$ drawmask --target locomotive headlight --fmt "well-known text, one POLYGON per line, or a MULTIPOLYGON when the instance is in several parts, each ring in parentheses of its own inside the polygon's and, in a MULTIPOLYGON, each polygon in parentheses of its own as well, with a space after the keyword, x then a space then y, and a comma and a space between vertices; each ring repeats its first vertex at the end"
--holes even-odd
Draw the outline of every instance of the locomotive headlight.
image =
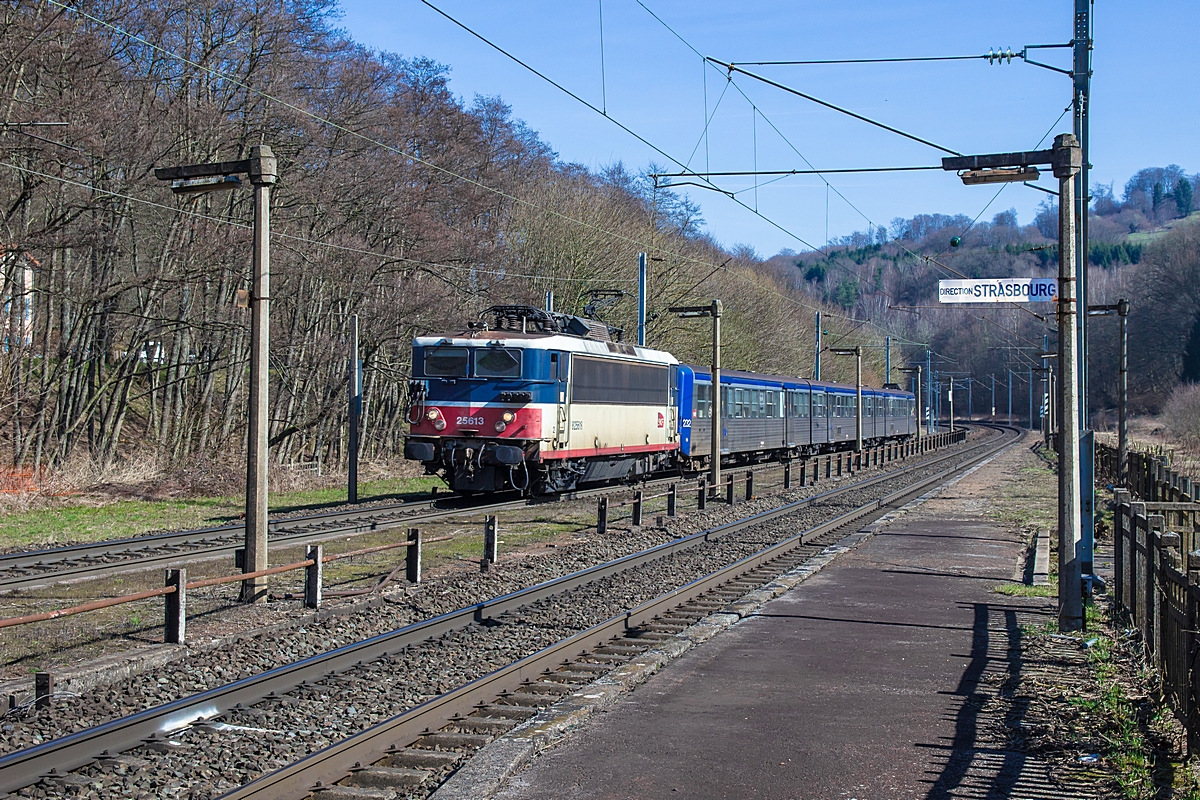
POLYGON ((446 426, 446 422, 439 417, 436 419, 434 419, 432 424, 435 430, 439 431, 443 430, 446 426))
POLYGON ((440 413, 438 409, 434 408, 427 411, 426 418, 431 421, 435 421, 440 417, 440 413))
POLYGON ((502 413, 502 419, 504 423, 511 423, 515 418, 515 414, 511 411, 506 411, 502 413))
POLYGON ((501 433, 505 430, 507 426, 506 422, 502 420, 499 420, 495 423, 494 428, 497 433, 501 433))

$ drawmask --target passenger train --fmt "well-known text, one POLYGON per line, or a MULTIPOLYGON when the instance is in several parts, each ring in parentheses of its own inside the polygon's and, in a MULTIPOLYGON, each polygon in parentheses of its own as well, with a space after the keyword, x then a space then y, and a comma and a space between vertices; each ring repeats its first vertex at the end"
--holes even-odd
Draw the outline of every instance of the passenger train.
MULTIPOLYGON (((456 492, 519 491, 528 495, 564 492, 585 484, 704 469, 710 457, 714 399, 712 373, 708 367, 683 364, 669 353, 616 341, 603 323, 526 306, 494 306, 492 324, 478 323, 463 333, 414 339, 405 458, 421 462, 428 474, 440 474, 456 492)), ((792 459, 856 446, 856 387, 783 376, 721 370, 721 463, 732 465, 792 459)), ((863 444, 908 438, 916 434, 915 396, 889 385, 886 389, 863 389, 863 444)))

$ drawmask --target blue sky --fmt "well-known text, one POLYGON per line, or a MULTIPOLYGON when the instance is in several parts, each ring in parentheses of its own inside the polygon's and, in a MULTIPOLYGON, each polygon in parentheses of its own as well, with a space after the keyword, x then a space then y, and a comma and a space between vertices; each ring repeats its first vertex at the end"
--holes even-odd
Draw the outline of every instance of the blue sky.
MULTIPOLYGON (((599 108, 694 170, 806 169, 802 156, 818 168, 936 165, 944 154, 736 74, 732 84, 688 47, 725 61, 972 55, 1025 45, 1070 41, 1073 0, 941 0, 877 2, 641 0, 688 44, 679 39, 635 0, 467 2, 463 0, 430 1, 599 108), (603 82, 601 75, 600 8, 603 12, 603 82)), ((1070 112, 1055 124, 1070 101, 1070 78, 1017 61, 1000 65, 976 60, 912 64, 745 67, 784 84, 966 154, 1030 149, 1071 128, 1070 112)), ((1114 182, 1116 193, 1138 168, 1177 163, 1190 173, 1198 171, 1193 36, 1200 21, 1200 2, 1100 2, 1095 5, 1092 120, 1092 183, 1114 182)), ((687 189, 702 207, 708 230, 723 244, 747 243, 765 257, 785 248, 802 251, 834 237, 918 213, 937 212, 990 218, 995 212, 1015 207, 1022 223, 1029 223, 1044 194, 1019 185, 1008 186, 988 207, 997 187, 964 187, 952 173, 831 175, 832 193, 816 176, 789 177, 754 190, 752 178, 714 179, 767 220, 712 191, 687 189)), ((432 58, 451 67, 451 87, 459 96, 498 95, 566 160, 597 168, 621 160, 633 171, 667 160, 607 120, 462 31, 417 0, 342 0, 343 24, 353 38, 379 50, 432 58)), ((1068 68, 1069 50, 1040 50, 1039 59, 1068 68)))

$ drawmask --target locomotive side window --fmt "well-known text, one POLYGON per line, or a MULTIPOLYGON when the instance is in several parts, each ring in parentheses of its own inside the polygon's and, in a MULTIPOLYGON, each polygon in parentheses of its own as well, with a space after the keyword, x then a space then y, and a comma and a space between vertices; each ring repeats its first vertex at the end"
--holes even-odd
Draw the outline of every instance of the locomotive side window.
POLYGON ((669 369, 665 366, 606 359, 582 357, 577 355, 574 359, 573 376, 573 400, 578 403, 668 406, 669 402, 669 369))
POLYGON ((519 378, 521 374, 521 351, 516 349, 491 348, 475 349, 475 377, 519 378))
POLYGON ((468 370, 468 352, 466 348, 452 347, 434 347, 426 349, 424 363, 425 375, 429 377, 466 377, 468 370))

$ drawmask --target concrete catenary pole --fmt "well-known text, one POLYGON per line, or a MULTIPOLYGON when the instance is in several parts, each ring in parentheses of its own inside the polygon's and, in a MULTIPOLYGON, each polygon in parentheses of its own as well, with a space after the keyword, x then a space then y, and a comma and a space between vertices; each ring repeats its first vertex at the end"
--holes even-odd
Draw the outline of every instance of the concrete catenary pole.
POLYGON ((1008 369, 1008 398, 1007 407, 1008 425, 1012 426, 1012 400, 1013 378, 1013 373, 1011 369, 1008 369))
POLYGON ((1028 428, 1031 432, 1033 428, 1033 368, 1030 366, 1028 375, 1029 389, 1029 405, 1028 428))
POLYGON ((1128 368, 1127 331, 1127 320, 1129 308, 1129 300, 1121 299, 1117 302, 1119 323, 1119 411, 1118 430, 1118 485, 1127 487, 1128 453, 1127 400, 1127 372, 1128 368))
POLYGON ((863 409, 862 386, 862 350, 861 346, 854 346, 854 352, 856 359, 856 452, 861 453, 863 449, 863 409))
MULTIPOLYGON (((254 191, 253 259, 253 280, 250 300, 252 315, 249 398, 249 418, 247 442, 247 464, 244 573, 265 570, 268 565, 268 448, 269 426, 268 416, 270 261, 270 190, 277 178, 276 160, 269 145, 251 146, 249 175, 254 191)), ((255 602, 265 599, 268 579, 260 577, 243 581, 241 598, 243 602, 255 602)))
POLYGON ((926 406, 925 413, 927 417, 926 431, 931 434, 934 430, 933 419, 933 404, 932 400, 933 380, 933 374, 931 368, 931 352, 927 348, 926 355, 925 371, 926 385, 926 406))
POLYGON ((643 252, 638 254, 638 290, 637 321, 637 344, 644 347, 646 343, 646 318, 647 296, 647 254, 643 252))
POLYGON ((955 417, 954 412, 954 377, 950 375, 949 380, 948 400, 949 406, 949 429, 952 434, 955 429, 954 421, 955 417))
POLYGON ((822 329, 821 311, 816 311, 815 349, 814 376, 814 381, 821 381, 822 329))
POLYGON ((358 465, 360 445, 360 423, 362 403, 362 388, 361 361, 359 355, 359 322, 357 313, 350 317, 350 329, 348 361, 348 407, 349 429, 348 456, 348 503, 358 503, 358 465))
POLYGON ((889 384, 892 382, 891 375, 891 347, 892 337, 888 335, 885 339, 885 383, 889 384))
MULTIPOLYGON (((922 368, 919 364, 912 369, 915 369, 916 379, 915 391, 914 396, 916 404, 919 406, 922 399, 921 383, 922 375, 922 368)), ((916 430, 917 440, 919 441, 921 437, 922 419, 922 413, 918 407, 916 415, 916 430)))
POLYGON ((1076 631, 1083 628, 1081 566, 1077 550, 1081 537, 1081 476, 1079 460, 1080 416, 1078 345, 1077 280, 1080 254, 1077 249, 1075 184, 1082 160, 1078 139, 1072 134, 1062 134, 1056 137, 1053 150, 1053 172, 1060 181, 1059 250, 1058 344, 1060 411, 1058 422, 1061 439, 1058 475, 1059 480, 1058 545, 1059 569, 1059 630, 1076 631))
POLYGON ((710 467, 710 479, 713 492, 719 491, 721 474, 721 440, 724 405, 720 388, 721 358, 720 322, 722 306, 720 299, 713 299, 711 303, 711 315, 713 322, 712 378, 713 406, 710 467))

